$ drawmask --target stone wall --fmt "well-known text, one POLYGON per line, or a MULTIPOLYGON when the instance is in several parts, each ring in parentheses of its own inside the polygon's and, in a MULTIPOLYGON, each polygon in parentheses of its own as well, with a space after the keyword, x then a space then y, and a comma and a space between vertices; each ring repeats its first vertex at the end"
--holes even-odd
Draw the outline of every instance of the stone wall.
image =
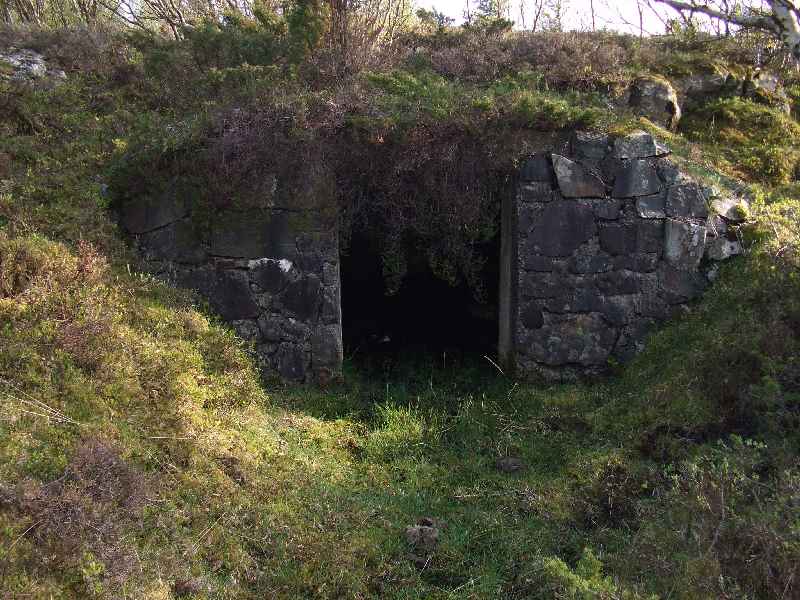
POLYGON ((303 189, 286 189, 286 185, 275 176, 265 197, 218 207, 200 206, 191 192, 174 186, 158 193, 127 200, 120 205, 120 222, 132 237, 149 270, 164 279, 199 292, 221 318, 235 328, 241 337, 254 343, 263 371, 286 380, 326 382, 341 372, 342 352, 338 238, 335 215, 331 214, 334 188, 330 174, 318 169, 296 179, 304 181, 303 189))
POLYGON ((507 202, 504 211, 516 235, 513 251, 503 254, 516 276, 509 279, 512 288, 504 291, 506 323, 501 310, 501 331, 510 331, 509 340, 501 348, 501 357, 523 378, 542 375, 556 378, 604 371, 612 358, 623 362, 641 350, 646 335, 655 323, 669 318, 680 307, 701 294, 716 271, 712 263, 742 251, 731 226, 737 219, 736 201, 715 197, 716 192, 685 176, 668 158, 669 152, 644 131, 615 139, 605 135, 577 132, 562 153, 544 153, 533 156, 523 165, 516 197, 507 202))
MULTIPOLYGON (((657 322, 665 320, 701 294, 716 271, 713 263, 742 251, 735 235, 737 200, 717 197, 715 191, 685 176, 669 158, 669 151, 643 131, 615 139, 606 135, 577 132, 562 150, 533 155, 522 166, 516 195, 503 200, 499 359, 522 379, 537 376, 560 378, 603 372, 612 360, 625 361, 641 350, 646 335, 657 322)), ((317 162, 309 161, 283 177, 277 175, 254 187, 251 199, 206 206, 177 184, 120 202, 120 222, 133 239, 149 270, 165 279, 200 292, 215 311, 245 339, 253 342, 264 372, 291 381, 327 382, 341 373, 342 349, 339 261, 334 177, 317 162)))

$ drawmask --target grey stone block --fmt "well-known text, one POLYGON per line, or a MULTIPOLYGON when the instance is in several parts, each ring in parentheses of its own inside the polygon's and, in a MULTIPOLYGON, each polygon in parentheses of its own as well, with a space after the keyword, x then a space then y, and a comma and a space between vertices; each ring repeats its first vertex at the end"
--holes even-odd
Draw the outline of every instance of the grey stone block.
POLYGON ((573 155, 580 159, 601 160, 610 152, 610 139, 608 135, 603 133, 582 131, 578 131, 573 134, 571 141, 571 147, 573 155))
POLYGON ((599 177, 588 171, 580 164, 572 161, 560 155, 553 154, 552 157, 554 169, 561 194, 566 198, 596 198, 606 196, 606 186, 599 177))
POLYGON ((666 212, 667 216, 680 218, 692 218, 705 219, 708 215, 708 208, 705 194, 700 186, 693 182, 673 185, 667 190, 666 207, 666 212))
POLYGON ((520 172, 521 179, 525 181, 551 184, 555 183, 555 174, 549 156, 540 153, 532 156, 524 162, 520 172))
POLYGON ((617 138, 614 143, 614 157, 621 159, 638 159, 654 157, 659 153, 655 140, 650 134, 644 131, 637 131, 625 136, 617 138))
POLYGON ((665 206, 666 199, 664 194, 657 194, 653 196, 640 197, 636 199, 636 207, 637 213, 640 218, 651 219, 658 219, 666 217, 665 206))
POLYGON ((630 160, 617 175, 613 189, 612 196, 616 198, 631 198, 639 196, 648 196, 659 193, 663 187, 662 182, 653 166, 648 161, 642 160, 630 160))
POLYGON ((540 254, 550 257, 568 256, 595 234, 596 230, 593 211, 590 206, 572 201, 560 201, 548 204, 543 211, 528 239, 532 250, 536 250, 540 254))
POLYGON ((690 271, 697 268, 704 254, 707 231, 705 227, 694 223, 677 221, 672 219, 668 219, 665 226, 664 247, 664 258, 672 266, 681 270, 690 271))

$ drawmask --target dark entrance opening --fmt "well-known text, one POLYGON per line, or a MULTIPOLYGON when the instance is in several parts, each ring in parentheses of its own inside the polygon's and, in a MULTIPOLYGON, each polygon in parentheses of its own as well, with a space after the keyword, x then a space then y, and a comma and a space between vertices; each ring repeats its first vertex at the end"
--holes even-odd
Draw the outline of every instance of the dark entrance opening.
POLYGON ((342 322, 345 360, 369 370, 380 370, 382 375, 392 376, 391 371, 399 365, 435 360, 438 368, 448 368, 477 363, 492 368, 484 355, 496 360, 498 341, 498 302, 500 251, 500 236, 479 249, 486 260, 481 276, 484 292, 482 301, 478 301, 467 283, 453 286, 434 275, 422 251, 408 263, 408 271, 398 292, 387 296, 378 242, 355 232, 341 260, 342 322))

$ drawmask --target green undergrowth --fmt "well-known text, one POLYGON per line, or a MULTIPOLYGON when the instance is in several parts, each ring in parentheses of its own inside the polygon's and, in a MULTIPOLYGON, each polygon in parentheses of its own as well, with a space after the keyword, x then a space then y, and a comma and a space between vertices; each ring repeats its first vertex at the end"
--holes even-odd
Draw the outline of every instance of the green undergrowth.
POLYGON ((488 85, 469 85, 448 79, 431 71, 396 70, 388 73, 366 73, 366 82, 379 94, 374 99, 374 105, 383 109, 390 122, 411 127, 424 117, 440 121, 473 122, 476 126, 483 120, 495 121, 497 125, 526 127, 537 130, 558 130, 573 127, 588 127, 597 125, 608 112, 603 110, 599 98, 586 94, 547 92, 541 76, 533 72, 525 71, 495 81, 488 85))
MULTIPOLYGON (((87 243, 75 249, 34 236, 1 239, 3 440, 0 456, 4 589, 37 597, 167 597, 182 586, 195 590, 197 597, 584 597, 646 597, 679 592, 681 597, 712 597, 731 590, 745 590, 765 598, 784 585, 797 556, 796 504, 797 408, 797 278, 776 269, 770 244, 727 268, 714 290, 691 314, 660 331, 640 358, 618 378, 594 385, 522 386, 497 374, 491 366, 443 370, 434 358, 397 380, 364 379, 351 370, 346 384, 324 390, 276 387, 262 391, 246 348, 229 331, 200 313, 182 295, 150 279, 115 270, 87 243), (410 560, 403 530, 422 516, 444 521, 439 545, 421 569, 410 560), (495 461, 508 455, 522 459, 524 470, 509 475, 495 469, 495 461), (748 570, 737 549, 749 543, 748 570), (687 527, 695 533, 690 538, 674 533, 687 527)), ((789 226, 796 204, 774 207, 769 222, 789 226)))
MULTIPOLYGON (((488 126, 503 140, 510 130, 533 136, 582 125, 651 126, 601 112, 593 95, 573 96, 527 70, 483 81, 445 76, 434 54, 430 69, 395 68, 358 77, 374 101, 360 113, 340 110, 352 96, 302 87, 302 68, 279 74, 268 66, 229 67, 237 45, 214 37, 215 44, 177 53, 159 47, 161 65, 226 50, 220 63, 207 64, 209 86, 165 104, 166 92, 194 77, 190 68, 159 88, 157 75, 145 75, 147 57, 72 73, 66 84, 47 91, 0 85, 0 249, 0 591, 12 598, 647 598, 794 597, 800 557, 798 439, 800 412, 800 228, 796 185, 757 188, 742 238, 748 253, 728 263, 704 298, 652 336, 644 353, 606 380, 571 384, 519 384, 482 359, 455 365, 435 355, 400 364, 391 377, 378 378, 349 363, 344 382, 326 388, 263 386, 250 349, 194 298, 140 273, 109 212, 109 182, 136 183, 182 153, 201 160, 212 129, 231 117, 231 98, 270 101, 268 115, 291 115, 291 134, 309 142, 309 130, 327 123, 367 131, 366 153, 394 164, 425 148, 430 162, 442 162, 456 136, 426 142, 425 133, 457 126, 479 140, 488 126), (405 529, 423 518, 434 519, 441 531, 435 552, 421 555, 406 542, 405 529), (496 463, 507 456, 521 460, 521 470, 506 473, 496 463), (287 87, 267 93, 278 77, 287 87)), ((691 171, 724 188, 763 182, 737 152, 757 152, 759 134, 776 143, 780 117, 746 105, 739 115, 764 127, 747 129, 741 150, 704 128, 692 139, 655 129, 691 171)), ((259 138, 265 120, 236 122, 259 138)))
POLYGON ((800 163, 800 147, 797 140, 800 133, 800 125, 790 116, 778 109, 741 98, 722 98, 710 102, 686 115, 680 124, 681 130, 689 139, 705 143, 722 158, 730 170, 737 172, 740 177, 773 185, 785 184, 795 179, 800 163))

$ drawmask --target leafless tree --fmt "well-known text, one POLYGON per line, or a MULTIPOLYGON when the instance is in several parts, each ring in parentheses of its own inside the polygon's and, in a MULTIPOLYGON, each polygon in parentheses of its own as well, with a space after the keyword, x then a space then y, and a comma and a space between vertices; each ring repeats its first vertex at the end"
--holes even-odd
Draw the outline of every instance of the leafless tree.
POLYGON ((545 8, 546 0, 534 0, 534 10, 531 31, 535 32, 538 30, 541 23, 541 19, 545 8))
POLYGON ((46 4, 44 0, 3 0, 1 11, 4 16, 4 21, 9 24, 16 21, 24 24, 43 25, 45 21, 46 11, 46 4))
MULTIPOLYGON (((562 20, 566 10, 567 1, 563 0, 532 0, 529 5, 528 0, 519 0, 519 4, 520 24, 523 30, 527 30, 534 32, 544 29, 558 29, 563 25, 562 20), (530 18, 530 27, 527 26, 530 18)), ((594 21, 594 0, 592 0, 592 12, 594 21)), ((508 12, 510 16, 510 10, 508 12)))
POLYGON ((643 39, 644 37, 644 8, 641 2, 637 2, 637 7, 639 19, 639 28, 640 38, 643 39))
POLYGON ((327 0, 330 16, 328 43, 331 50, 337 55, 340 68, 347 70, 357 69, 366 65, 372 59, 381 56, 380 49, 390 46, 395 42, 398 35, 407 28, 411 20, 412 0, 327 0))

